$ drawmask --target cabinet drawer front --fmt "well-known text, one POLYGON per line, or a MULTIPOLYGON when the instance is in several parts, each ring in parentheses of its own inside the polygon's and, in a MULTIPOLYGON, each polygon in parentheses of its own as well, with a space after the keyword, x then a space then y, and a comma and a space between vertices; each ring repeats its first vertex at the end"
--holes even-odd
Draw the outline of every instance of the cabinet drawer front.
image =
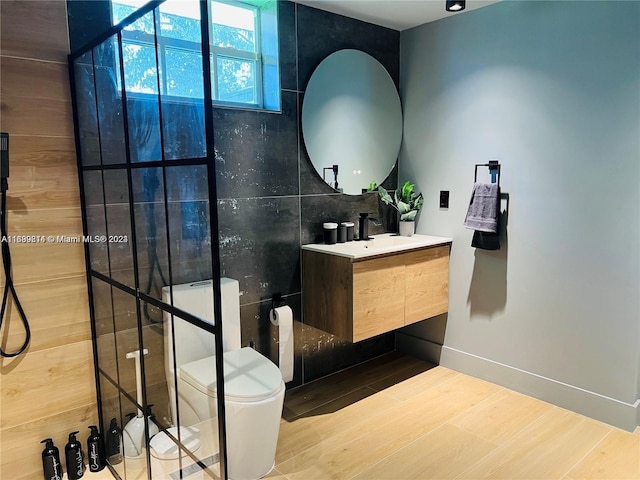
POLYGON ((386 257, 354 263, 353 268, 353 338, 354 342, 402 327, 404 323, 405 289, 405 264, 398 264, 398 257, 386 257))
POLYGON ((405 323, 409 324, 444 313, 448 311, 448 281, 449 259, 449 245, 405 254, 406 276, 406 298, 405 323))

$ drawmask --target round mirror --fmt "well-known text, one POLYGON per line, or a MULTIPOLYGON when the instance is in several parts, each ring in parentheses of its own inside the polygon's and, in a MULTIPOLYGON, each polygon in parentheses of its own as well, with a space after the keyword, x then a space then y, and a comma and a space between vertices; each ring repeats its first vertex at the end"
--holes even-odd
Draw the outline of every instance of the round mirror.
POLYGON ((349 194, 360 194, 374 182, 379 185, 388 177, 398 157, 402 136, 402 113, 400 101, 395 85, 386 69, 370 55, 357 50, 348 49, 336 52, 325 58, 318 66, 311 77, 304 95, 302 110, 302 128, 305 144, 312 163, 320 176, 334 189, 337 176, 337 190, 349 194))

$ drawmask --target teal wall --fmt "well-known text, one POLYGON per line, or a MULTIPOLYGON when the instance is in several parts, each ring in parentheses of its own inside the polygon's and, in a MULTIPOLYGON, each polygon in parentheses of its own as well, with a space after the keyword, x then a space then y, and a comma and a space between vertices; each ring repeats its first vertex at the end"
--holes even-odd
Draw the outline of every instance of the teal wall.
POLYGON ((404 31, 401 35, 401 91, 405 120, 399 180, 411 179, 425 195, 425 205, 418 222, 417 232, 452 237, 449 315, 419 324, 398 337, 398 344, 424 341, 425 352, 442 343, 441 363, 491 380, 631 430, 638 422, 640 343, 640 2, 506 1, 404 31), (500 252, 481 251, 470 247, 472 232, 462 227, 474 179, 474 164, 498 158, 502 165, 502 191, 509 194, 508 223, 500 252), (449 209, 438 208, 439 190, 452 192, 449 209))

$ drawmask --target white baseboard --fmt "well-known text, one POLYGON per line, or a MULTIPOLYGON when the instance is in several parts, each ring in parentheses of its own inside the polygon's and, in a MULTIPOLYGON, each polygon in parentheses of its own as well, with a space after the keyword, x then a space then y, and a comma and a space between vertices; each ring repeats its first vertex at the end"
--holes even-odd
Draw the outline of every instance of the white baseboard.
POLYGON ((441 347, 440 365, 500 385, 620 428, 632 432, 640 425, 640 399, 631 404, 590 391, 484 358, 446 346, 441 347))
POLYGON ((401 352, 434 364, 440 364, 440 360, 442 345, 437 343, 402 333, 396 331, 395 340, 395 347, 397 351, 401 352))

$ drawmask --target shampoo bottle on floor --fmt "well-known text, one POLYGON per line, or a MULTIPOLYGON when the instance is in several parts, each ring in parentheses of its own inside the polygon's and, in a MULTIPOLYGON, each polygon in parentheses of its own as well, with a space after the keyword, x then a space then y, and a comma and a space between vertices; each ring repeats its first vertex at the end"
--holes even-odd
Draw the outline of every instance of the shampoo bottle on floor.
POLYGON ((67 475, 69 480, 77 480, 83 477, 85 468, 84 461, 84 456, 81 443, 77 440, 76 435, 80 432, 76 431, 69 434, 69 439, 67 444, 65 447, 65 455, 67 470, 67 475))
POLYGON ((54 446, 52 438, 47 438, 49 439, 42 440, 41 443, 46 443, 45 448, 42 453, 42 458, 44 474, 44 480, 62 480, 63 471, 59 456, 59 452, 58 448, 54 446))

